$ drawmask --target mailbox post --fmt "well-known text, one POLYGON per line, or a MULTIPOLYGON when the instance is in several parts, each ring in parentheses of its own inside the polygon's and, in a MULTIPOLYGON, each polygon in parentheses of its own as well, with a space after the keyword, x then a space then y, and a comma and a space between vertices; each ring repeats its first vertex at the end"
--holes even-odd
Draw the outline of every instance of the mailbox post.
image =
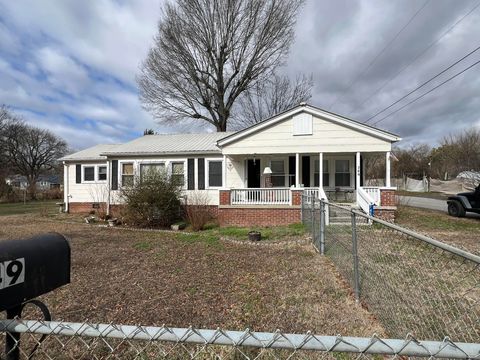
MULTIPOLYGON (((50 233, 22 240, 14 240, 0 241, 0 311, 7 311, 7 318, 21 317, 24 304, 41 295, 51 291, 70 282, 70 275, 71 255, 69 243, 64 236, 57 233, 50 233)), ((18 360, 20 335, 6 333, 6 348, 7 360, 18 360)))

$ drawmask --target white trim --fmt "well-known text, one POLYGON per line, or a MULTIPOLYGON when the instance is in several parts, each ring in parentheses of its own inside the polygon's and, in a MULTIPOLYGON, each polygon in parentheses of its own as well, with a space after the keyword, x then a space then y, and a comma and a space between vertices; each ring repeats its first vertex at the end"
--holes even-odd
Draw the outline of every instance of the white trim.
POLYGON ((258 124, 254 125, 249 128, 240 131, 216 142, 219 148, 241 139, 284 120, 300 112, 306 112, 310 114, 333 122, 343 126, 348 127, 373 136, 387 141, 394 142, 400 141, 402 138, 386 132, 351 120, 338 115, 314 108, 308 105, 297 107, 277 116, 275 116, 258 124))
POLYGON ((391 187, 391 175, 390 156, 390 152, 386 152, 386 179, 385 184, 387 188, 390 187, 391 187))
POLYGON ((184 180, 183 185, 181 188, 184 190, 188 189, 187 188, 187 181, 186 170, 188 161, 186 159, 182 160, 178 159, 180 160, 172 160, 168 161, 168 170, 167 170, 170 176, 174 175, 173 174, 173 164, 182 163, 183 163, 183 174, 184 180))
POLYGON ((135 185, 136 171, 137 171, 136 167, 138 166, 137 161, 133 160, 118 160, 118 176, 117 178, 119 183, 118 186, 118 190, 120 190, 123 186, 123 174, 122 167, 123 169, 123 164, 132 164, 133 166, 133 180, 135 185))
MULTIPOLYGON (((319 176, 318 174, 319 180, 319 188, 323 189, 323 152, 319 152, 319 176)), ((314 170, 313 172, 315 175, 315 165, 314 166, 314 170)), ((314 165, 315 164, 315 159, 314 161, 314 165)), ((328 162, 327 163, 328 165, 328 162)))
POLYGON ((300 187, 300 155, 301 154, 297 153, 295 155, 295 187, 298 188, 300 187))
POLYGON ((96 168, 96 181, 99 183, 106 183, 108 180, 108 168, 107 164, 103 164, 105 165, 97 165, 96 168), (106 176, 105 180, 100 180, 99 177, 100 174, 99 169, 101 167, 105 167, 106 169, 106 176))

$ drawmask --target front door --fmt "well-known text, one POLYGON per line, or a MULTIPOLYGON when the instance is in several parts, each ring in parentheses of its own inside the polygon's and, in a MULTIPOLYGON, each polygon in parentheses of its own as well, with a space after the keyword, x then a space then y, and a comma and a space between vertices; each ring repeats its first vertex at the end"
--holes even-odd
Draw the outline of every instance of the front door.
POLYGON ((260 170, 260 161, 259 159, 253 160, 254 159, 251 159, 247 160, 247 187, 250 188, 260 188, 260 181, 261 177, 260 170))
POLYGON ((310 156, 303 156, 302 159, 302 182, 305 188, 306 187, 310 187, 310 156))

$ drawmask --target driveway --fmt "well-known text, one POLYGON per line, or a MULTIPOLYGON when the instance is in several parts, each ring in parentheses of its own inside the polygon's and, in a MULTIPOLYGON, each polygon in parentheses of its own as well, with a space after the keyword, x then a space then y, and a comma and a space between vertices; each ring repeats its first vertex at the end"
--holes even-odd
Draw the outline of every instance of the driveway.
MULTIPOLYGON (((401 205, 434 210, 445 212, 447 212, 447 203, 445 200, 441 200, 429 198, 408 196, 399 196, 399 200, 401 205)), ((465 217, 480 219, 480 214, 471 213, 467 213, 465 217)))

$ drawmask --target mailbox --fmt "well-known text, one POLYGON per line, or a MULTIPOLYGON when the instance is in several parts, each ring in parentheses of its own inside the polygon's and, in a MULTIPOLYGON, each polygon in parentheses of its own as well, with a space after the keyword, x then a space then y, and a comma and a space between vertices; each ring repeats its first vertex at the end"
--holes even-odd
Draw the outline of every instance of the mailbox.
POLYGON ((57 233, 49 233, 22 240, 12 240, 0 241, 0 311, 8 310, 25 302, 55 289, 70 282, 70 246, 65 237, 57 233))

